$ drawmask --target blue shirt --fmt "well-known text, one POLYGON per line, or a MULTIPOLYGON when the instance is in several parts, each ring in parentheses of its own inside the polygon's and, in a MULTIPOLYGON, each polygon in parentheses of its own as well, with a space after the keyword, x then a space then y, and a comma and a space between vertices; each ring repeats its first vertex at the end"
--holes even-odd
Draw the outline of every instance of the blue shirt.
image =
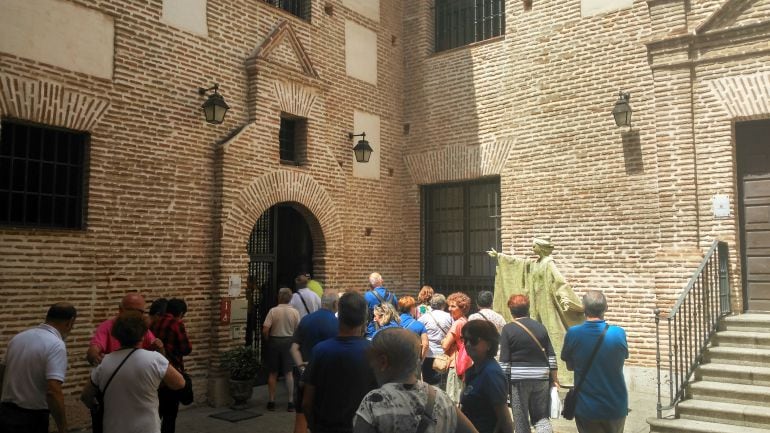
POLYGON ((400 316, 401 323, 401 327, 409 330, 415 333, 420 336, 427 331, 424 324, 414 319, 410 314, 406 313, 402 313, 400 316))
MULTIPOLYGON (((628 358, 628 349, 625 331, 617 326, 610 326, 579 391, 576 408, 576 416, 590 420, 613 420, 626 417, 628 413, 628 395, 623 373, 624 360, 628 358)), ((575 384, 579 383, 584 374, 590 357, 598 340, 606 325, 604 320, 587 321, 582 324, 569 328, 565 336, 561 357, 575 372, 575 384)))
POLYGON ((366 352, 371 343, 362 337, 337 337, 319 342, 313 349, 305 377, 307 383, 315 387, 313 410, 314 425, 310 426, 313 432, 351 432, 353 420, 359 405, 366 394, 377 387, 376 379, 366 357, 366 352))
POLYGON ((330 338, 336 337, 338 333, 338 320, 333 312, 322 308, 302 318, 293 336, 293 341, 299 345, 303 360, 308 362, 312 350, 316 344, 330 338))
POLYGON ((507 403, 508 390, 505 376, 499 364, 493 359, 488 359, 471 367, 466 373, 465 383, 460 402, 464 413, 480 433, 493 433, 497 423, 494 407, 507 403))
POLYGON ((373 293, 376 292, 384 301, 393 303, 393 306, 397 308, 397 296, 383 287, 379 286, 365 293, 364 296, 368 306, 368 316, 369 320, 365 334, 367 338, 371 339, 373 336, 376 330, 373 320, 373 309, 381 303, 379 298, 373 293))

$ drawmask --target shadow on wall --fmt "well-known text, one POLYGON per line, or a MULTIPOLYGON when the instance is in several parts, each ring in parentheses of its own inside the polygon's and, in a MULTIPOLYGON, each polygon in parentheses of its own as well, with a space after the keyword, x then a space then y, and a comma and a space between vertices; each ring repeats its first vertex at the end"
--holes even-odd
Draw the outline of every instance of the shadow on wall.
POLYGON ((638 130, 631 130, 621 133, 622 137, 623 150, 625 166, 626 175, 635 175, 644 173, 644 168, 641 145, 640 134, 638 130))

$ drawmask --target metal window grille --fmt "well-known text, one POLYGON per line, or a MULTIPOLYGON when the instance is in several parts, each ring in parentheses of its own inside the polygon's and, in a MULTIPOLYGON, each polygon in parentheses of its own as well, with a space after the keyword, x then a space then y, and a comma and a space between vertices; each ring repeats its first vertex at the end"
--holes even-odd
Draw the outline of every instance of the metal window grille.
POLYGON ((281 120, 279 136, 280 152, 280 158, 282 161, 297 162, 296 141, 296 131, 297 121, 293 119, 283 118, 282 116, 281 120))
POLYGON ((79 229, 84 226, 85 164, 89 134, 4 119, 0 131, 0 225, 79 229))
POLYGON ((435 50, 440 51, 465 45, 502 35, 505 31, 505 0, 437 0, 435 7, 435 50))
POLYGON ((490 248, 500 248, 500 194, 499 179, 465 183, 425 186, 422 191, 423 233, 423 282, 432 286, 441 293, 448 293, 461 290, 473 297, 479 290, 494 290, 495 262, 487 256, 486 251, 490 248))
POLYGON ((284 10, 296 16, 306 20, 310 18, 310 0, 263 0, 267 3, 284 10))

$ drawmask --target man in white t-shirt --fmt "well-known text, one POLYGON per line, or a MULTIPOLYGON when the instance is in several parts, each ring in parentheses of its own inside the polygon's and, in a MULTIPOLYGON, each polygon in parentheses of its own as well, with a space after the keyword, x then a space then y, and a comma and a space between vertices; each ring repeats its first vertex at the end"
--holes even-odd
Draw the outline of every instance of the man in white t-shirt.
POLYGON ((67 368, 67 355, 64 341, 73 327, 77 312, 73 305, 66 303, 56 303, 49 308, 45 323, 17 334, 9 343, 5 359, 6 365, 4 376, 0 409, 0 432, 48 433, 49 412, 53 417, 59 433, 68 432, 62 388, 67 368))
POLYGON ((287 411, 294 412, 293 396, 294 386, 292 370, 294 366, 290 351, 293 335, 298 325, 300 318, 299 312, 288 304, 292 296, 291 289, 284 287, 279 289, 278 300, 279 304, 269 310, 265 318, 262 331, 263 337, 267 342, 266 361, 268 372, 268 397, 267 410, 275 411, 275 397, 278 374, 283 373, 288 393, 288 402, 287 411))
POLYGON ((301 274, 295 278, 295 283, 297 290, 293 295, 289 305, 293 307, 298 311, 301 318, 318 310, 321 306, 321 299, 317 294, 307 287, 310 280, 309 274, 301 274))

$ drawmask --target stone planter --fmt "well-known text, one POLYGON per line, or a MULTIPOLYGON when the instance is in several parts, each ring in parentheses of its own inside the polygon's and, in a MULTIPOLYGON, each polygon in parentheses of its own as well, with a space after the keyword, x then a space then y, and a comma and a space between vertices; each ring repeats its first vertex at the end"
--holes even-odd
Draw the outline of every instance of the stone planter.
POLYGON ((253 391, 253 380, 238 380, 230 379, 229 382, 231 396, 235 402, 231 405, 231 409, 238 410, 246 409, 248 400, 251 398, 253 391))

